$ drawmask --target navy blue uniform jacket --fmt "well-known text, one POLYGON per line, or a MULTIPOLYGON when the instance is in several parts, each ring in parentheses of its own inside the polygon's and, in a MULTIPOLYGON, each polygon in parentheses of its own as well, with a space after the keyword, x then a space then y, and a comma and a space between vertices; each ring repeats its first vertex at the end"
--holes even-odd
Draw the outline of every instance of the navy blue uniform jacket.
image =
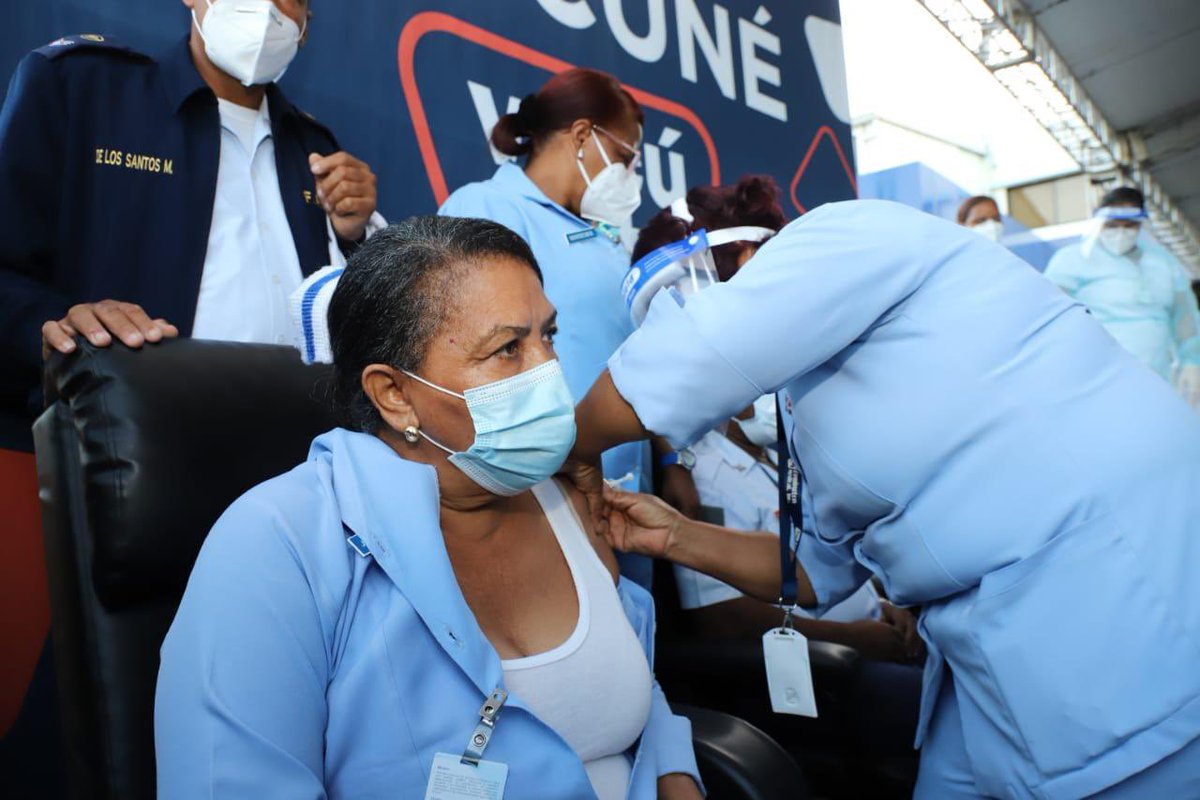
MULTIPOLYGON (((184 337, 191 332, 206 251, 216 187, 220 142, 218 102, 195 68, 185 38, 154 58, 105 37, 86 35, 61 39, 26 56, 15 71, 0 118, 0 378, 0 447, 29 449, 29 426, 40 403, 41 327, 46 320, 60 319, 73 304, 110 299, 139 303, 152 318, 161 316, 177 326, 184 337)), ((274 84, 267 91, 281 195, 305 276, 329 262, 326 217, 316 198, 308 153, 331 154, 339 149, 331 132, 291 104, 274 84)))

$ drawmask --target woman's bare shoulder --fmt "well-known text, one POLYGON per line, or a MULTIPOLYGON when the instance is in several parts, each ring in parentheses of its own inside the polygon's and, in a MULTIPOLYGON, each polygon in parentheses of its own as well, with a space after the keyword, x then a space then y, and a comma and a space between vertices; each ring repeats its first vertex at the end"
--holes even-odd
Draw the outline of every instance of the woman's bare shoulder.
POLYGON ((556 482, 570 501, 576 516, 588 540, 596 552, 601 562, 613 577, 615 584, 619 578, 619 568, 615 554, 610 544, 595 531, 585 496, 572 483, 556 478, 556 482))

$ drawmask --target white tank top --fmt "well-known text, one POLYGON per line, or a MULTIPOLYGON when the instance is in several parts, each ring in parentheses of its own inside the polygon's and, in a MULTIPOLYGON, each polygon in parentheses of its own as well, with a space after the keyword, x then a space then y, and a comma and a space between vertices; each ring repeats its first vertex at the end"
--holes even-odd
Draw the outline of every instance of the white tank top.
POLYGON ((589 542, 570 501, 552 479, 532 488, 549 522, 569 568, 577 592, 579 615, 575 630, 561 645, 537 655, 501 661, 506 687, 577 751, 599 800, 624 800, 633 768, 626 752, 643 732, 651 707, 652 677, 643 648, 629 622, 609 572, 589 542))

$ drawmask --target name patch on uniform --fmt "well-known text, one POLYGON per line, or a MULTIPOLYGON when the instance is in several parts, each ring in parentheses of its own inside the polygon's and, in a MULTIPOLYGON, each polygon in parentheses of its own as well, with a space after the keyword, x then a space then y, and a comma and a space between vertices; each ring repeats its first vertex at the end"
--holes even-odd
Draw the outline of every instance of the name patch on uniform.
POLYGON ((572 244, 596 238, 598 232, 593 228, 585 229, 571 232, 564 234, 568 244, 572 244))
POLYGON ((173 175, 173 159, 128 152, 111 148, 95 148, 95 164, 105 166, 114 167, 137 171, 169 175, 173 175))

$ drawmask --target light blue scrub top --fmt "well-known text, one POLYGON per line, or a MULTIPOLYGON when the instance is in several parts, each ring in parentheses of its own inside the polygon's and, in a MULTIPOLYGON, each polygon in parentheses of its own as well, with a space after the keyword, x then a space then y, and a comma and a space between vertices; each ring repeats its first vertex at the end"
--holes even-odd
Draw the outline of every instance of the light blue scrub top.
MULTIPOLYGON (((405 460, 373 436, 336 429, 314 440, 308 462, 247 492, 224 513, 206 539, 176 617, 162 647, 155 711, 158 794, 164 798, 423 798, 435 753, 461 754, 475 728, 483 700, 504 681, 501 663, 461 594, 441 536, 436 471, 405 460), (363 557, 346 541, 350 530, 362 537, 371 553, 363 557)), ((572 799, 595 796, 582 763, 571 746, 532 713, 518 696, 510 696, 483 757, 509 765, 505 798, 572 799)), ((628 798, 655 800, 658 776, 676 771, 697 776, 688 720, 672 715, 656 682, 649 721, 635 750, 628 798)), ((627 616, 652 663, 654 627, 652 600, 642 588, 622 579, 617 589, 627 616)))
MULTIPOLYGON (((530 246, 544 275, 546 295, 558 311, 559 334, 554 345, 569 387, 577 402, 586 394, 605 367, 608 359, 635 328, 621 294, 621 284, 631 262, 625 248, 547 197, 515 163, 506 163, 488 180, 469 184, 456 190, 438 210, 440 215, 483 218, 501 223, 519 234, 530 246)), ((635 480, 622 484, 624 488, 649 490, 649 445, 644 443, 628 443, 603 454, 604 477, 619 480, 632 472, 635 480)))
POLYGON ((1142 242, 1131 254, 1116 257, 1097 242, 1084 257, 1082 244, 1068 246, 1055 253, 1044 272, 1046 276, 1091 310, 1118 342, 1164 378, 1171 380, 1174 363, 1200 365, 1200 312, 1188 276, 1179 262, 1159 246, 1142 242))
POLYGON ((1200 421, 1170 387, 1123 350, 1085 310, 1013 254, 964 228, 885 200, 827 204, 794 222, 763 247, 734 278, 680 302, 667 292, 657 296, 644 323, 609 363, 614 383, 649 429, 677 443, 689 442, 765 393, 786 390, 795 408, 789 441, 804 470, 805 523, 799 552, 823 609, 846 597, 875 572, 897 603, 925 605, 919 628, 929 646, 919 743, 949 664, 957 689, 966 746, 980 792, 997 797, 1079 798, 1150 766, 1200 734, 1200 421))

